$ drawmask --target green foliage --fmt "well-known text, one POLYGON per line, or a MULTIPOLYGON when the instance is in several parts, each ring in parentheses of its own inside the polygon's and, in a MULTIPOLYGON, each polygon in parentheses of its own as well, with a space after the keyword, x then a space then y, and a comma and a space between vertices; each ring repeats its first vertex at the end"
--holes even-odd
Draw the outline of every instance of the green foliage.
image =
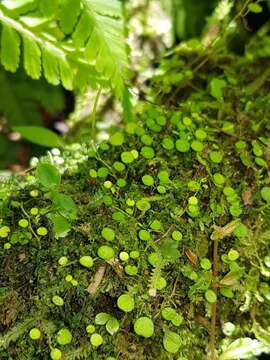
POLYGON ((23 47, 23 55, 25 72, 33 79, 38 79, 43 75, 50 84, 57 85, 61 82, 66 89, 82 88, 89 84, 104 83, 102 79, 109 81, 119 95, 123 92, 123 80, 127 60, 123 35, 121 4, 118 0, 111 1, 109 6, 104 0, 94 1, 85 0, 59 1, 54 0, 48 5, 41 1, 33 1, 29 2, 31 6, 25 8, 19 0, 2 2, 0 13, 0 21, 2 25, 1 44, 1 63, 7 71, 15 72, 19 66, 21 54, 21 43, 23 47), (90 64, 94 60, 95 66, 90 64))
POLYGON ((59 187, 61 180, 61 176, 57 168, 54 166, 48 163, 39 163, 36 169, 36 175, 37 179, 42 186, 48 190, 51 190, 59 187))
POLYGON ((177 353, 181 345, 181 340, 180 336, 176 333, 171 331, 166 331, 163 340, 163 344, 166 351, 173 354, 177 353))
POLYGON ((15 75, 5 71, 1 65, 0 68, 0 80, 1 84, 0 91, 0 112, 6 116, 12 126, 19 125, 29 125, 33 124, 37 125, 41 125, 41 114, 37 107, 37 103, 41 105, 47 112, 55 112, 61 110, 64 105, 64 100, 62 92, 59 88, 51 86, 43 80, 37 81, 29 79, 20 69, 15 75))
MULTIPOLYGON (((269 91, 267 83, 261 85, 260 93, 252 94, 245 91, 264 61, 257 58, 214 55, 185 81, 166 82, 172 70, 168 64, 165 76, 153 79, 155 84, 161 84, 155 104, 144 102, 138 104, 136 120, 116 130, 107 141, 100 144, 82 143, 65 146, 63 150, 51 151, 35 165, 36 169, 0 184, 0 254, 1 258, 0 321, 4 330, 0 342, 0 356, 7 359, 16 354, 32 359, 38 356, 48 358, 87 359, 92 356, 108 359, 119 355, 124 359, 184 359, 209 360, 209 342, 221 359, 257 357, 262 353, 269 353, 270 295, 269 284, 269 171, 268 167, 269 143, 269 91), (221 71, 227 84, 222 93, 223 100, 211 93, 211 80, 220 78, 221 71), (43 334, 38 341, 33 341, 26 335, 33 327, 40 328, 43 334), (60 339, 61 351, 56 349, 60 332, 68 329, 68 343, 60 339), (174 98, 168 98, 168 92, 180 89, 174 98), (30 314, 33 321, 24 323, 26 314, 30 314), (12 303, 18 296, 19 308, 12 303), (263 167, 257 158, 266 161, 263 167), (157 104, 165 98, 167 103, 157 104)), ((186 52, 181 56, 181 51, 176 55, 184 67, 185 76, 190 58, 186 52)), ((69 24, 62 20, 65 31, 70 31, 69 24)), ((169 63, 175 65, 173 57, 169 63)))
POLYGON ((20 134, 26 139, 36 144, 47 147, 61 147, 62 145, 62 141, 59 136, 58 136, 53 132, 51 130, 40 127, 34 126, 16 126, 18 127, 13 127, 14 131, 18 132, 20 134))

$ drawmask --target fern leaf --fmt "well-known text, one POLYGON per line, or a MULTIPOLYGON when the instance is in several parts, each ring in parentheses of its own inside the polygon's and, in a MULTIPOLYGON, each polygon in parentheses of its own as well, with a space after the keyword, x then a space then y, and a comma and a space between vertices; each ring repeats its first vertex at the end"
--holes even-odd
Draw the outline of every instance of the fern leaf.
MULTIPOLYGON (((111 85, 122 99, 124 95, 124 85, 123 81, 127 64, 127 60, 123 26, 121 2, 116 0, 15 0, 16 4, 20 9, 27 5, 32 6, 21 17, 19 12, 14 17, 10 17, 10 11, 4 11, 5 7, 0 8, 0 22, 3 28, 1 42, 1 61, 6 70, 15 72, 18 67, 20 59, 20 42, 23 38, 24 66, 28 75, 34 79, 40 78, 42 73, 50 84, 57 85, 61 82, 66 89, 71 89, 75 86, 84 88, 90 84, 94 86, 98 83, 106 86, 111 85)), ((7 6, 11 6, 12 0, 6 0, 7 6)))
POLYGON ((105 76, 111 79, 112 84, 115 88, 123 90, 123 85, 121 79, 124 79, 124 69, 127 64, 126 50, 123 35, 123 23, 121 19, 121 3, 117 0, 110 0, 110 5, 108 8, 108 2, 103 0, 82 0, 92 26, 92 31, 87 43, 85 51, 85 57, 90 61, 96 58, 96 67, 99 72, 105 74, 105 76), (110 11, 115 17, 106 16, 110 11))
POLYGON ((48 82, 54 85, 59 85, 60 81, 59 76, 59 72, 57 59, 54 55, 53 51, 47 47, 44 47, 42 50, 43 67, 44 71, 44 75, 48 82))
POLYGON ((91 21, 89 17, 86 13, 83 12, 80 18, 75 30, 72 35, 75 47, 78 49, 84 46, 89 37, 91 33, 91 28, 92 26, 91 21))
POLYGON ((59 1, 57 0, 39 0, 39 8, 41 12, 45 17, 49 17, 53 15, 57 12, 59 4, 59 1))
POLYGON ((103 15, 107 15, 112 17, 119 18, 121 13, 121 2, 117 0, 107 1, 106 2, 103 0, 91 0, 91 3, 96 13, 103 15))
POLYGON ((35 79, 39 79, 41 75, 41 52, 39 47, 37 43, 30 38, 25 35, 23 36, 24 52, 24 65, 26 72, 31 78, 35 79))
POLYGON ((61 80, 64 87, 68 90, 72 90, 73 88, 73 72, 71 67, 66 59, 66 58, 62 57, 64 58, 59 58, 59 67, 61 80))
POLYGON ((17 69, 19 65, 20 57, 20 38, 16 31, 8 25, 4 25, 3 27, 1 39, 1 61, 5 69, 12 72, 16 72, 17 69))
POLYGON ((77 19, 80 13, 80 0, 63 0, 63 2, 60 11, 60 25, 65 34, 69 34, 71 33, 77 21, 77 19))

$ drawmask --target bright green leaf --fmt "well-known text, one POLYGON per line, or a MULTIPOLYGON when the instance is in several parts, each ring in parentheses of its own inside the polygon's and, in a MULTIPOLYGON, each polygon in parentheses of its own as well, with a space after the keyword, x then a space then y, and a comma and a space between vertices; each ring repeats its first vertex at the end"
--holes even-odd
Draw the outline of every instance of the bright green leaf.
POLYGON ((16 31, 12 28, 6 25, 2 25, 1 47, 1 61, 5 69, 9 71, 14 72, 16 71, 19 65, 20 57, 20 38, 16 31))
POLYGON ((34 126, 17 126, 12 129, 22 135, 22 137, 33 143, 43 146, 48 147, 58 147, 62 145, 61 138, 60 140, 59 136, 50 130, 42 127, 34 126))
POLYGON ((179 349, 181 344, 181 340, 180 336, 176 333, 171 331, 166 331, 163 340, 163 344, 166 351, 173 354, 177 353, 177 352, 179 349))
POLYGON ((57 187, 59 187, 61 180, 61 176, 57 168, 54 166, 50 164, 46 163, 38 163, 36 170, 36 176, 38 181, 46 188, 51 190, 57 187))
POLYGON ((114 335, 119 329, 119 323, 117 319, 113 317, 112 317, 107 321, 106 326, 106 330, 112 335, 114 335))

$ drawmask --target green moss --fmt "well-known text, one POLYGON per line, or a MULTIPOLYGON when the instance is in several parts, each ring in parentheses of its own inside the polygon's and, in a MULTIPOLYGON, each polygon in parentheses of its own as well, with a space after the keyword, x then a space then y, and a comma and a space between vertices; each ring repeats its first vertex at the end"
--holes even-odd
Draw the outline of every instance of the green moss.
MULTIPOLYGON (((220 98, 211 95, 210 79, 204 73, 198 84, 207 80, 209 88, 184 92, 186 97, 178 109, 139 103, 136 123, 129 123, 124 131, 111 136, 109 142, 93 149, 91 144, 69 145, 62 153, 64 163, 56 170, 48 167, 54 181, 50 182, 44 170, 37 181, 34 170, 31 182, 25 177, 17 177, 0 185, 0 236, 1 240, 0 261, 1 278, 0 299, 0 359, 18 358, 25 359, 74 358, 89 359, 94 353, 97 358, 104 359, 120 355, 122 359, 158 360, 179 359, 207 360, 208 354, 212 303, 217 305, 216 344, 218 354, 222 352, 222 340, 226 336, 220 324, 234 322, 237 332, 230 339, 261 336, 255 328, 255 320, 265 332, 270 325, 269 296, 269 184, 268 154, 269 150, 269 97, 267 89, 262 89, 260 95, 247 95, 242 84, 230 84, 230 91, 211 91, 220 98), (60 329, 68 329, 73 340, 57 350, 60 329), (214 240, 218 242, 218 277, 211 274, 214 267, 213 250, 214 240), (42 336, 35 342, 27 334, 34 328, 40 329, 42 336), (95 322, 96 316, 102 313, 110 316, 103 325, 95 322), (266 161, 265 167, 259 166, 255 160, 258 156, 266 161), (260 117, 260 125, 254 130, 253 119, 260 117), (60 231, 55 219, 66 226, 60 231), (217 292, 211 290, 218 283, 217 292)), ((242 79, 252 78, 253 64, 248 75, 242 79)), ((46 156, 40 163, 49 164, 46 156)), ((210 62, 211 71, 216 71, 214 65, 210 62)))

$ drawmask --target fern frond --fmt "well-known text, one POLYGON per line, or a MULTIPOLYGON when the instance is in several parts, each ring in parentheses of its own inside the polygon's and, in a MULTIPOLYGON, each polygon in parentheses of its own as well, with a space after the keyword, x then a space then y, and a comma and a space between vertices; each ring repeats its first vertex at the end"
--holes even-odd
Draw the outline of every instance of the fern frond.
POLYGON ((31 317, 27 318, 22 322, 18 324, 13 327, 4 335, 0 336, 0 348, 8 348, 9 344, 13 341, 14 342, 27 330, 34 324, 38 317, 39 316, 34 316, 36 317, 31 317))
POLYGON ((149 283, 149 289, 157 289, 157 285, 159 280, 161 276, 161 272, 165 264, 165 262, 163 258, 160 258, 157 263, 156 263, 154 268, 152 271, 149 283))
POLYGON ((66 89, 70 90, 74 88, 99 83, 103 85, 111 85, 119 96, 123 97, 124 87, 123 82, 127 65, 127 59, 124 35, 121 2, 116 0, 6 0, 0 4, 0 21, 2 25, 1 44, 1 62, 6 70, 14 72, 18 69, 21 55, 21 41, 23 45, 24 66, 27 73, 32 79, 38 79, 43 75, 50 84, 57 85, 61 82, 66 89))
POLYGON ((109 2, 102 0, 82 0, 89 18, 89 20, 92 25, 92 30, 85 48, 85 57, 90 61, 94 58, 96 61, 96 67, 99 73, 103 73, 106 77, 110 78, 113 85, 119 93, 123 91, 123 85, 122 80, 124 77, 124 69, 127 64, 127 60, 125 43, 123 40, 123 23, 121 17, 121 3, 117 0, 112 0, 109 2))

